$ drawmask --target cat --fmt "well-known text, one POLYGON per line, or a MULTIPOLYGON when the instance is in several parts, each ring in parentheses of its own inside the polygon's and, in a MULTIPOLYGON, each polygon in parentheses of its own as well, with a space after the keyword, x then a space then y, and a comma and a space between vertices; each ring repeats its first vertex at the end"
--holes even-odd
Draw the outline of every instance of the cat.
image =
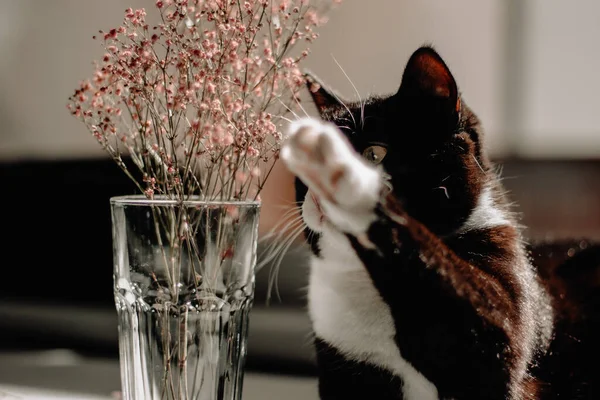
MULTIPOLYGON (((592 310, 573 301, 568 309, 560 296, 579 289, 560 276, 560 262, 542 272, 531 261, 543 261, 548 253, 531 253, 495 168, 485 152, 481 122, 463 100, 453 76, 443 59, 432 47, 424 46, 415 51, 406 64, 399 89, 394 95, 368 98, 365 102, 347 103, 310 73, 306 79, 320 118, 301 118, 291 123, 279 156, 296 178, 296 196, 301 206, 306 238, 312 252, 308 293, 308 308, 314 331, 319 378, 319 395, 322 400, 342 399, 419 400, 594 398, 599 386, 592 378, 600 372, 593 361, 599 354, 597 345, 591 355, 582 348, 569 350, 588 357, 589 368, 560 377, 548 369, 555 368, 574 354, 563 356, 560 349, 569 335, 556 331, 577 325, 581 336, 588 322, 598 325, 592 310), (577 308, 578 315, 568 315, 577 308)), ((600 247, 591 245, 581 251, 591 268, 585 273, 597 279, 600 268, 600 247)), ((598 287, 589 283, 585 292, 596 299, 598 287)))

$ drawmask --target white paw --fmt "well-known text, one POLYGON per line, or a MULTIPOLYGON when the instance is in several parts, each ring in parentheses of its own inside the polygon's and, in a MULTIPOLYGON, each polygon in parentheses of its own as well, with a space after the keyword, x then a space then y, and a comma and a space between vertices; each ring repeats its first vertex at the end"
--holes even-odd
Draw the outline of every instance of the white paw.
POLYGON ((288 136, 282 147, 280 155, 287 167, 305 183, 316 200, 324 215, 332 224, 342 231, 357 235, 366 232, 375 217, 374 210, 379 198, 382 186, 381 171, 362 158, 352 147, 347 139, 334 125, 310 118, 306 118, 294 122, 290 126, 288 136))

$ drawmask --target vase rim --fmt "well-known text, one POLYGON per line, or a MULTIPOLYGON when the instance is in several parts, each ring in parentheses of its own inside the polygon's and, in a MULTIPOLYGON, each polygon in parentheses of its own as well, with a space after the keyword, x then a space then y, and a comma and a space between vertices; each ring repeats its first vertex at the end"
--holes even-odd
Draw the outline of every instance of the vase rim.
POLYGON ((149 199, 144 195, 125 195, 121 196, 115 196, 110 198, 110 203, 114 205, 138 205, 136 206, 145 205, 182 205, 191 207, 202 206, 227 206, 260 207, 261 203, 260 201, 245 200, 204 200, 197 196, 190 196, 187 200, 181 201, 175 199, 171 199, 161 196, 157 196, 153 199, 149 199))

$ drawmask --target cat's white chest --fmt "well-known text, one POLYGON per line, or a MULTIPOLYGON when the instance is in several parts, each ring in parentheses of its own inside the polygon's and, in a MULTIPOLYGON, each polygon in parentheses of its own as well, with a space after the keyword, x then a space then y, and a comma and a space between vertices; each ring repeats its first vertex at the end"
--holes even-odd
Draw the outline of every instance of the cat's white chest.
POLYGON ((344 236, 330 232, 324 232, 320 242, 321 258, 312 257, 309 290, 309 311, 316 335, 335 347, 349 359, 366 362, 386 369, 401 377, 404 383, 403 392, 404 400, 438 400, 437 388, 406 361, 402 357, 394 339, 396 331, 389 307, 381 298, 370 277, 344 236))

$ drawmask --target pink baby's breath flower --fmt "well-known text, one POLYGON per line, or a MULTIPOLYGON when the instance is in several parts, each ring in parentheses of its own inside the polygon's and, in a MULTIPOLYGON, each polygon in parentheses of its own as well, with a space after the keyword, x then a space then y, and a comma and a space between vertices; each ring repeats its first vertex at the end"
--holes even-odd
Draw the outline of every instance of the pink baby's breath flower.
POLYGON ((212 94, 216 93, 216 85, 214 83, 210 82, 206 84, 206 89, 208 93, 212 94))
POLYGON ((289 57, 287 58, 285 58, 282 62, 282 66, 286 68, 291 68, 295 65, 295 61, 293 58, 289 57))
POLYGON ((232 134, 229 132, 225 132, 223 135, 222 144, 225 146, 229 146, 233 144, 234 143, 234 139, 232 134))
POLYGON ((233 104, 233 110, 234 112, 239 113, 243 108, 243 103, 241 99, 237 99, 233 104))
POLYGON ((90 79, 83 82, 70 98, 68 111, 84 122, 93 136, 121 167, 125 165, 121 153, 129 152, 134 165, 144 178, 137 187, 150 199, 159 194, 174 198, 196 194, 231 199, 259 196, 262 164, 277 161, 282 128, 279 124, 290 110, 297 109, 299 93, 307 86, 298 64, 309 56, 309 49, 300 49, 298 58, 291 57, 290 53, 295 44, 313 41, 319 34, 315 31, 325 20, 324 13, 335 0, 242 0, 239 4, 228 0, 155 0, 154 6, 161 23, 155 26, 148 25, 145 9, 126 8, 122 25, 99 34, 105 48, 90 79), (226 181, 234 184, 220 187, 226 181))
POLYGON ((244 171, 237 170, 235 178, 239 183, 243 182, 248 178, 248 174, 244 171))
POLYGON ((257 157, 260 155, 260 151, 252 146, 249 146, 247 149, 247 153, 249 157, 257 157))
POLYGON ((149 199, 153 199, 154 195, 154 189, 150 188, 149 188, 144 191, 144 192, 147 198, 149 199))
POLYGON ((306 22, 313 25, 317 25, 319 22, 319 17, 315 10, 310 10, 305 13, 304 18, 306 22))

